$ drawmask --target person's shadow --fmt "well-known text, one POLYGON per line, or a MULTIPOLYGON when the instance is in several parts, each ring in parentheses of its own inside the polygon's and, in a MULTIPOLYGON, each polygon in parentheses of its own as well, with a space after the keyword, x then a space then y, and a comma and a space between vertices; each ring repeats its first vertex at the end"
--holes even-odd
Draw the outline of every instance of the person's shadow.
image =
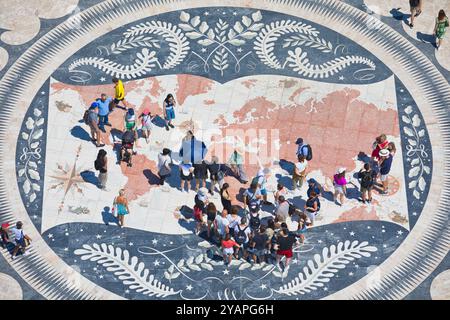
POLYGON ((165 120, 158 115, 156 115, 152 121, 152 123, 156 126, 160 128, 164 128, 165 126, 165 122, 166 124, 165 120))
POLYGON ((160 181, 159 177, 150 170, 148 169, 144 169, 143 172, 144 176, 147 178, 150 185, 159 185, 160 181))
POLYGON ((408 17, 409 19, 411 15, 410 14, 406 14, 400 11, 401 8, 392 8, 390 12, 392 16, 395 20, 400 21, 409 26, 409 24, 408 17))
POLYGON ((74 126, 70 131, 71 134, 76 138, 86 141, 91 142, 91 138, 89 134, 85 129, 78 125, 76 126, 74 126))
POLYGON ((102 212, 102 216, 103 220, 106 225, 109 225, 109 223, 114 223, 118 225, 119 225, 119 221, 118 218, 114 217, 114 216, 111 211, 111 209, 109 206, 105 206, 102 212))
POLYGON ((98 178, 95 174, 94 172, 87 170, 80 172, 80 175, 83 180, 88 183, 90 183, 98 187, 99 183, 99 179, 98 178))
POLYGON ((433 34, 425 34, 421 32, 417 32, 417 36, 418 40, 419 40, 425 43, 430 43, 434 45, 435 45, 435 38, 433 34))

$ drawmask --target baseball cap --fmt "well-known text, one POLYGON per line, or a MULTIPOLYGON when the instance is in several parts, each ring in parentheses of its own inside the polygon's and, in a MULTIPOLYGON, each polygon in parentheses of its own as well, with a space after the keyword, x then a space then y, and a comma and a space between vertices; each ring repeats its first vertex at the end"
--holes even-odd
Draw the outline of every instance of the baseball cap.
POLYGON ((302 144, 303 144, 303 139, 299 137, 298 139, 297 137, 296 143, 297 145, 302 144))

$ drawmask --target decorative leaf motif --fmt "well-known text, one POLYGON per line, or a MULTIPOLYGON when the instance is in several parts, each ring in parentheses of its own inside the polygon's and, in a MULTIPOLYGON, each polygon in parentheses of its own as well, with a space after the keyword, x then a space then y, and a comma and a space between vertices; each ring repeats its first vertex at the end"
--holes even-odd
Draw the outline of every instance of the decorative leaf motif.
POLYGON ((238 20, 233 27, 236 32, 238 33, 242 33, 244 31, 244 27, 242 25, 238 20))
POLYGON ((411 162, 411 166, 415 166, 419 164, 420 162, 419 158, 414 158, 411 162))
POLYGON ((416 141, 412 139, 408 139, 408 143, 413 146, 416 146, 417 144, 417 142, 416 141))
POLYGON ((249 27, 251 25, 252 21, 251 19, 246 16, 242 16, 242 23, 247 27, 249 27))
POLYGON ((30 192, 31 188, 31 184, 29 180, 26 180, 23 185, 23 190, 25 194, 28 194, 30 192))
POLYGON ((337 246, 331 245, 329 248, 325 247, 322 251, 322 255, 317 254, 314 256, 314 260, 309 260, 307 264, 303 269, 303 272, 299 273, 292 281, 285 285, 274 291, 278 293, 290 296, 295 295, 308 293, 321 287, 326 283, 330 281, 331 278, 348 264, 358 258, 365 257, 369 257, 371 253, 377 251, 376 247, 368 245, 368 242, 361 242, 355 241, 351 242, 348 240, 344 242, 339 242, 337 246))
POLYGON ((182 11, 180 15, 180 20, 184 22, 188 23, 190 18, 190 14, 184 11, 182 11))
POLYGON ((45 119, 43 118, 41 118, 36 121, 36 126, 38 126, 38 127, 42 125, 43 123, 44 125, 45 119))
POLYGON ((346 67, 352 64, 363 64, 367 65, 369 70, 375 70, 375 64, 371 60, 364 57, 356 56, 345 56, 336 58, 325 63, 320 65, 312 64, 309 61, 307 57, 307 53, 302 51, 301 47, 297 47, 294 51, 288 51, 289 56, 286 60, 291 68, 296 72, 300 74, 308 77, 317 78, 326 78, 340 71, 346 67))
POLYGON ((416 190, 413 191, 413 195, 416 199, 420 199, 420 193, 416 190))
POLYGON ((257 22, 262 20, 262 15, 260 11, 259 10, 257 11, 253 13, 252 12, 252 17, 253 21, 257 22))
POLYGON ((418 183, 419 189, 423 192, 425 190, 426 184, 425 180, 422 175, 419 179, 418 183))
POLYGON ((123 284, 127 286, 132 290, 136 290, 136 292, 149 296, 164 297, 175 295, 182 291, 176 291, 157 280, 154 275, 150 274, 150 270, 146 269, 144 263, 138 263, 138 258, 134 256, 130 258, 129 250, 123 250, 119 247, 115 247, 111 245, 107 245, 103 243, 100 246, 97 244, 90 245, 84 244, 82 249, 75 250, 74 254, 81 256, 81 260, 89 260, 105 267, 107 271, 114 273, 123 284))
POLYGON ((28 130, 31 130, 34 126, 34 120, 30 117, 29 116, 25 124, 25 125, 28 130))
POLYGON ((193 27, 197 27, 200 24, 201 20, 199 16, 194 16, 196 17, 192 18, 190 22, 193 27))
POLYGON ((25 171, 25 169, 23 168, 19 170, 18 171, 18 176, 21 177, 24 175, 25 171))
POLYGON ((403 115, 402 117, 402 121, 408 124, 412 123, 411 122, 411 121, 407 116, 403 115))
POLYGON ((32 203, 33 203, 36 198, 36 194, 34 193, 32 193, 29 198, 29 202, 32 203))
POLYGON ((414 132, 410 128, 405 126, 403 129, 405 133, 406 134, 411 137, 415 136, 414 135, 414 132))
POLYGON ((413 180, 409 182, 408 187, 411 189, 415 188, 417 184, 417 180, 413 180))
POLYGON ((422 129, 418 132, 418 136, 420 137, 424 137, 425 133, 425 131, 426 130, 422 129))
POLYGON ((203 254, 198 255, 195 259, 195 263, 198 264, 199 264, 203 262, 203 254))
POLYGON ((412 123, 414 127, 416 127, 420 126, 421 122, 421 121, 418 115, 416 114, 415 114, 412 119, 412 123))
POLYGON ((412 111, 412 106, 407 106, 409 107, 406 107, 404 111, 405 111, 406 114, 410 114, 412 111))
POLYGON ((33 115, 36 117, 39 117, 42 113, 39 109, 35 108, 33 111, 33 115))
POLYGON ((410 178, 415 177, 419 174, 420 170, 420 167, 418 166, 416 167, 411 168, 408 174, 409 179, 410 178))
POLYGON ((424 171, 428 174, 430 174, 431 171, 429 166, 424 165, 423 168, 424 171))
POLYGON ((214 43, 214 41, 213 41, 208 38, 204 39, 202 39, 198 41, 199 44, 203 46, 208 46, 214 43))
POLYGON ((27 140, 29 139, 29 135, 27 133, 23 132, 22 131, 21 137, 22 135, 22 139, 27 140))

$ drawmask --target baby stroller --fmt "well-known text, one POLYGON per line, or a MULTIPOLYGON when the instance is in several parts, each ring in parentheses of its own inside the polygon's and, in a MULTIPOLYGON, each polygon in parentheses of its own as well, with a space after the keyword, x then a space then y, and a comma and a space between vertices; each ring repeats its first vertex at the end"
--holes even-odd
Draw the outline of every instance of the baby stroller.
POLYGON ((126 130, 128 131, 125 131, 122 137, 122 142, 120 154, 120 161, 122 161, 126 162, 128 167, 132 167, 132 155, 135 155, 136 153, 134 150, 134 145, 135 139, 134 132, 130 130, 126 130))

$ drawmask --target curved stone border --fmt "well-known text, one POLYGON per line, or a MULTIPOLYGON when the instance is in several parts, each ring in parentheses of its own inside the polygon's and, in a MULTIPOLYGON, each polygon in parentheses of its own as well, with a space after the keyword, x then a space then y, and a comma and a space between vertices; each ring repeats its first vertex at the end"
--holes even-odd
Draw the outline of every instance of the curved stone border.
MULTIPOLYGON (((410 91, 425 119, 433 147, 433 184, 423 213, 414 229, 397 251, 376 270, 377 278, 372 277, 374 272, 350 286, 328 297, 351 299, 383 298, 398 299, 403 297, 420 283, 439 263, 448 251, 450 242, 448 223, 447 204, 450 200, 449 193, 442 192, 450 187, 449 178, 441 176, 450 160, 450 115, 445 111, 450 105, 450 89, 448 83, 422 53, 392 29, 385 25, 377 30, 366 28, 367 14, 341 2, 321 0, 315 2, 286 0, 249 0, 246 6, 257 9, 271 10, 293 15, 324 25, 338 26, 341 33, 369 50, 382 60, 394 72, 410 91)), ((32 99, 41 85, 59 65, 92 40, 122 25, 130 23, 130 13, 133 12, 134 21, 157 14, 175 10, 204 7, 197 1, 110 0, 79 13, 82 28, 72 31, 67 21, 45 35, 23 54, 7 72, 0 82, 0 99, 4 107, 0 128, 0 156, 1 162, 0 203, 5 210, 3 220, 19 219, 25 221, 32 238, 39 239, 33 244, 34 250, 29 259, 12 263, 20 275, 47 298, 88 298, 115 299, 121 298, 82 277, 69 277, 75 271, 60 259, 40 237, 38 230, 31 228, 31 222, 21 201, 17 185, 6 181, 16 181, 15 154, 7 151, 14 149, 15 140, 7 137, 17 137, 25 113, 32 99)), ((238 7, 242 5, 240 0, 228 0, 227 7, 238 7)), ((224 6, 220 0, 210 0, 207 6, 224 6)))

